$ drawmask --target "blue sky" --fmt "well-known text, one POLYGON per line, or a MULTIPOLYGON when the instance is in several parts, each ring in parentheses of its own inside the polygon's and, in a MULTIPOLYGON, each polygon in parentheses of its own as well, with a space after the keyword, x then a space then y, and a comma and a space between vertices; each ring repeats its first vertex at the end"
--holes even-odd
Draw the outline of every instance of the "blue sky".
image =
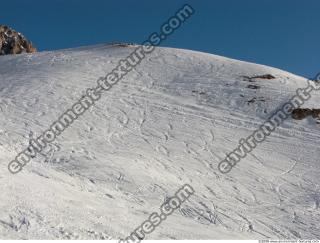
POLYGON ((0 24, 5 24, 21 32, 36 45, 39 50, 51 50, 118 41, 141 43, 153 32, 158 31, 161 24, 185 3, 189 3, 197 12, 178 30, 161 45, 165 46, 197 50, 277 67, 306 77, 312 77, 320 71, 320 13, 320 0, 314 0, 193 0, 163 0, 159 1, 145 0, 107 0, 27 0, 11 0, 1 2, 0 24))

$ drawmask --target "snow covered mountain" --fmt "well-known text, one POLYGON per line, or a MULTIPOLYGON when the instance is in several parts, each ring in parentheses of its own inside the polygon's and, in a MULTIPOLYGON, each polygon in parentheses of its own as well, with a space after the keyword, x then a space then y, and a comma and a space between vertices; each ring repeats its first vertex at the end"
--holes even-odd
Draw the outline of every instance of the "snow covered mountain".
MULTIPOLYGON (((0 57, 0 181, 1 185, 0 216, 0 239, 117 239, 125 237, 142 223, 184 184, 190 184, 196 192, 181 207, 157 227, 146 239, 227 239, 306 238, 311 239, 320 238, 320 193, 319 164, 320 126, 312 119, 299 120, 288 119, 262 143, 228 173, 224 174, 218 171, 218 163, 239 144, 239 140, 250 135, 282 104, 291 98, 299 87, 307 87, 306 79, 275 68, 239 61, 204 53, 168 48, 158 48, 114 87, 103 94, 103 98, 92 107, 43 152, 35 158, 19 173, 14 175, 8 172, 8 163, 22 150, 28 146, 30 135, 36 136, 41 133, 76 101, 83 95, 86 89, 93 86, 98 78, 105 75, 115 67, 118 61, 131 53, 134 46, 101 45, 75 49, 0 57)), ((303 107, 319 108, 320 95, 316 90, 303 107)))

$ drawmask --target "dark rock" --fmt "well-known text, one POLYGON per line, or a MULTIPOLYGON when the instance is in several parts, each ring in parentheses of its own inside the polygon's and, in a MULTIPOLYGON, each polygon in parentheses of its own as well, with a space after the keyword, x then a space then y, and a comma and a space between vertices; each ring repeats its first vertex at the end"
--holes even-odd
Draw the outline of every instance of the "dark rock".
POLYGON ((256 79, 273 79, 277 78, 270 74, 264 74, 262 75, 251 76, 242 76, 242 78, 246 81, 252 82, 256 82, 256 79))
POLYGON ((20 33, 4 25, 0 25, 0 55, 20 54, 21 53, 33 53, 37 51, 30 41, 29 41, 20 33))
POLYGON ((297 120, 301 120, 313 114, 313 110, 306 108, 307 109, 299 108, 298 108, 293 110, 291 116, 292 114, 292 118, 297 120))
POLYGON ((252 77, 252 78, 257 79, 274 79, 276 78, 272 75, 270 74, 266 74, 264 75, 260 75, 252 77))

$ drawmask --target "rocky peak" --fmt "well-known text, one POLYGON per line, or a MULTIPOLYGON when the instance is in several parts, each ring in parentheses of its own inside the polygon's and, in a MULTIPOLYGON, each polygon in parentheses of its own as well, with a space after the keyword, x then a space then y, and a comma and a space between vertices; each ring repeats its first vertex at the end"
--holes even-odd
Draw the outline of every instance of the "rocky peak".
POLYGON ((20 33, 4 25, 0 25, 0 55, 18 54, 23 53, 33 53, 37 51, 30 41, 29 41, 20 33))

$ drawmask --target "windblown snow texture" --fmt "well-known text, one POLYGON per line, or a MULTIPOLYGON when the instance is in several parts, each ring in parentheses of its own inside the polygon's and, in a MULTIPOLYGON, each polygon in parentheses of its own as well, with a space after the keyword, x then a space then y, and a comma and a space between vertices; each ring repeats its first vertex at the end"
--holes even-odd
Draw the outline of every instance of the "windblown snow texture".
MULTIPOLYGON (((70 127, 40 155, 35 158, 17 176, 8 173, 7 164, 28 145, 30 131, 36 137, 46 130, 64 112, 83 95, 86 89, 95 85, 98 78, 107 74, 135 48, 102 45, 75 49, 0 57, 0 182, 1 186, 0 215, 0 239, 118 239, 126 236, 147 219, 150 213, 158 211, 161 204, 184 184, 189 183, 195 190, 195 194, 153 232, 146 239, 215 239, 320 238, 320 194, 319 163, 320 127, 312 120, 288 120, 241 162, 228 174, 221 174, 217 168, 219 162, 238 145, 240 139, 248 136, 263 123, 268 116, 294 95, 297 87, 306 87, 307 79, 274 68, 230 59, 205 53, 167 48, 158 48, 122 80, 109 91, 104 93, 102 99, 70 127)), ((312 98, 304 106, 308 108, 319 108, 320 95, 314 91, 312 98)))

